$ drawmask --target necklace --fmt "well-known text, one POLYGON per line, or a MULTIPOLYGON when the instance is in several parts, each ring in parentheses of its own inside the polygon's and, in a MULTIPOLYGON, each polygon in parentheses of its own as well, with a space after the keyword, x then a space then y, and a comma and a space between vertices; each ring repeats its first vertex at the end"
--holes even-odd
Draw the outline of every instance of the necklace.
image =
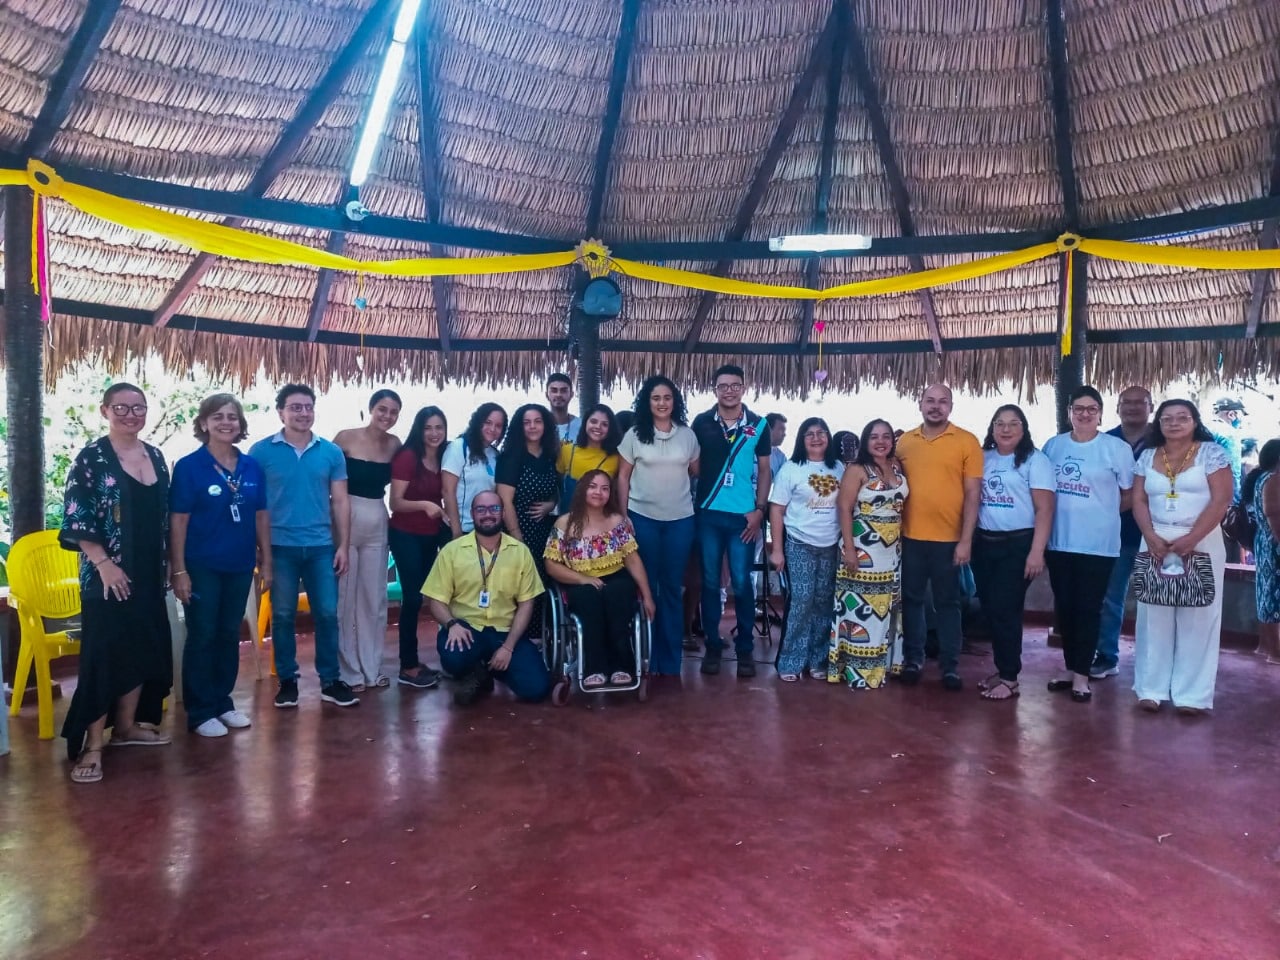
POLYGON ((1185 453, 1176 471, 1173 468, 1168 456, 1167 447, 1161 447, 1161 454, 1165 464, 1164 471, 1169 483, 1169 491, 1165 497, 1171 501, 1176 500, 1178 496, 1176 489, 1176 478, 1185 468, 1197 451, 1200 444, 1194 442, 1185 453))

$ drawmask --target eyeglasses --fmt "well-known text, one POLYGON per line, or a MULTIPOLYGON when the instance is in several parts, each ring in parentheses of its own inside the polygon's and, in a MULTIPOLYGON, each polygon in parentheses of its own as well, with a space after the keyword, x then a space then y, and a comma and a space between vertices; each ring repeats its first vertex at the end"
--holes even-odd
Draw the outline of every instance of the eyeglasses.
POLYGON ((129 405, 117 403, 109 405, 109 409, 117 416, 125 416, 131 413, 136 416, 140 416, 145 415, 148 409, 147 404, 143 403, 129 405))
POLYGON ((1175 425, 1186 424, 1194 422, 1194 418, 1188 415, 1181 416, 1163 416, 1159 418, 1159 422, 1163 425, 1175 425))
POLYGON ((502 513, 503 507, 499 504, 493 505, 473 505, 471 509, 473 514, 478 515, 498 515, 502 513))
POLYGON ((1022 427, 1021 421, 1015 420, 1013 421, 997 421, 992 425, 997 429, 1013 429, 1022 427))
POLYGON ((740 382, 732 383, 719 383, 714 386, 715 392, 738 392, 744 390, 744 383, 740 382))
POLYGON ((293 403, 285 405, 284 409, 293 413, 299 413, 312 412, 314 409, 314 404, 308 403, 293 403))
POLYGON ((1084 416, 1094 416, 1100 413, 1101 408, 1095 405, 1081 406, 1072 405, 1070 409, 1073 414, 1084 416))
POLYGON ((828 439, 828 435, 825 431, 819 430, 809 430, 804 435, 805 440, 812 439, 828 439))

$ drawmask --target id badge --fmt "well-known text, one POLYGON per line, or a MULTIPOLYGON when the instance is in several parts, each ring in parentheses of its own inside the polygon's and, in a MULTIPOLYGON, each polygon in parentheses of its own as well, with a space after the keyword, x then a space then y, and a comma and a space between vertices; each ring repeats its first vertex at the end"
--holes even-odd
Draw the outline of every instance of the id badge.
POLYGON ((721 485, 725 488, 732 488, 734 484, 734 475, 731 471, 724 475, 723 484, 721 485))
POLYGON ((238 505, 233 502, 230 506, 230 512, 233 522, 237 523, 241 522, 241 517, 238 505))
POLYGON ((1175 512, 1177 505, 1177 497, 1167 496, 1165 498, 1165 512, 1175 512))
POLYGON ((490 604, 490 593, 486 590, 482 590, 479 595, 478 602, 478 607, 482 609, 487 609, 490 604))

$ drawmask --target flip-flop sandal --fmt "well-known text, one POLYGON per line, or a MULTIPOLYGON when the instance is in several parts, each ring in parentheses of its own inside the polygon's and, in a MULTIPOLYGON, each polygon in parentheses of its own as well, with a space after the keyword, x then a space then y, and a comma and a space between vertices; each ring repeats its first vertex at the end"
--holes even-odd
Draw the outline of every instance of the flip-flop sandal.
POLYGON ((785 682, 798 682, 799 678, 799 675, 795 673, 784 673, 779 675, 779 679, 785 682))
POLYGON ((611 676, 609 681, 611 685, 621 686, 631 684, 632 678, 630 674, 624 671, 616 671, 611 676))
POLYGON ((980 690, 985 691, 1002 682, 998 671, 978 682, 977 687, 980 690))
POLYGON ((372 686, 376 688, 387 687, 390 685, 390 679, 388 676, 380 674, 373 682, 372 686))
POLYGON ((170 737, 153 726, 146 727, 137 726, 126 735, 121 736, 114 733, 106 746, 127 747, 125 746, 154 746, 167 745, 172 742, 170 737))
POLYGON ((94 783, 103 780, 103 771, 101 762, 102 750, 98 748, 82 750, 70 772, 70 779, 76 783, 94 783), (84 758, 93 754, 97 754, 98 758, 97 762, 89 762, 84 758))
POLYGON ((583 689, 591 689, 601 687, 606 684, 606 677, 602 674, 594 674, 585 678, 582 683, 583 689))
POLYGON ((1018 697, 1020 692, 1018 681, 1009 682, 999 678, 997 681, 986 686, 982 687, 981 698, 994 701, 1001 701, 1013 699, 1018 697), (999 687, 1003 687, 1009 691, 1008 696, 997 696, 993 695, 999 687))

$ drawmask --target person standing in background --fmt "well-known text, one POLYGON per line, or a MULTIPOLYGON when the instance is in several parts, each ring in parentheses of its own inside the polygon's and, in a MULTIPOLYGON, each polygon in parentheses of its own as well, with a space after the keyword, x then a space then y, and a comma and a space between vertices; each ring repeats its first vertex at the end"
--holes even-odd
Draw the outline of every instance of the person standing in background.
MULTIPOLYGON (((1103 679, 1118 674, 1119 644, 1131 572, 1141 543, 1141 535, 1130 508, 1121 513, 1121 546, 1103 601, 1097 650, 1090 673, 1091 679, 1103 679)), ((1121 392, 1118 401, 1119 425, 1106 432, 1125 441, 1131 448, 1135 461, 1146 448, 1153 405, 1149 389, 1139 385, 1131 385, 1121 392)))
POLYGON ((398 438, 388 432, 397 424, 402 404, 399 395, 388 388, 375 391, 369 402, 369 421, 364 427, 341 430, 333 441, 343 452, 347 470, 351 517, 348 570, 339 583, 339 656, 341 677, 357 694, 367 688, 389 687, 390 679, 382 670, 387 625, 388 543, 388 516, 385 501, 387 487, 391 480, 391 462, 401 446, 398 438))
MULTIPOLYGON (((555 426, 555 431, 559 442, 575 442, 578 438, 582 423, 581 418, 572 414, 570 408, 574 395, 572 379, 566 374, 559 371, 550 375, 546 383, 545 394, 555 426)), ((535 556, 541 557, 541 549, 534 550, 535 556)))

